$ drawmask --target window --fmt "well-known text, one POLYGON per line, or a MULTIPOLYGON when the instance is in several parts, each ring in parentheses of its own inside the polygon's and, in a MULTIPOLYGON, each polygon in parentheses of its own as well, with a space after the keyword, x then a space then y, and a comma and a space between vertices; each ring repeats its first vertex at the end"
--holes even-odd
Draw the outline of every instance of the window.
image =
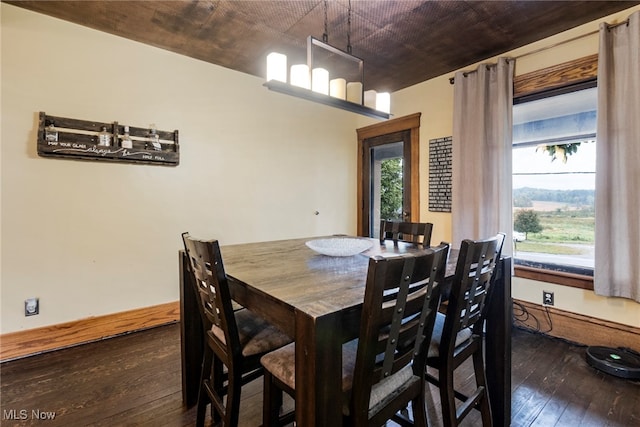
POLYGON ((595 223, 595 160, 597 95, 596 82, 592 80, 569 88, 557 89, 514 100, 513 117, 513 169, 514 259, 516 265, 593 276, 595 223))

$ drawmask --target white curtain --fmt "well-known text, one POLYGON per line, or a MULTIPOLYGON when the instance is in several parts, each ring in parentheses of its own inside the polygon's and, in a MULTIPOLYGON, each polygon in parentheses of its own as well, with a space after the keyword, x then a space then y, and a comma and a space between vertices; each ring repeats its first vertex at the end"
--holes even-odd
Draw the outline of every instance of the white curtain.
POLYGON ((596 159, 596 222, 594 288, 598 295, 630 298, 640 302, 640 11, 631 15, 627 23, 613 27, 603 23, 600 27, 600 46, 598 62, 598 105, 596 159))
MULTIPOLYGON (((507 236, 506 242, 512 242, 512 111, 514 60, 509 58, 500 58, 496 65, 481 64, 474 72, 456 72, 454 87, 454 106, 452 156, 453 179, 452 184, 452 207, 453 247, 458 247, 463 239, 477 239, 489 237, 503 231, 507 236)), ((512 245, 504 244, 503 255, 512 255, 512 245)))

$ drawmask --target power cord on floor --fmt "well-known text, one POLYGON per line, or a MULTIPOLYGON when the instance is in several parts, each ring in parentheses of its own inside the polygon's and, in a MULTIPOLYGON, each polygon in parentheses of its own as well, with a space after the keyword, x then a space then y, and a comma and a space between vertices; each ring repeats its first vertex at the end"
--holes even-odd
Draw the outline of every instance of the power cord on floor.
POLYGON ((534 334, 543 335, 548 338, 560 341, 573 346, 583 347, 587 347, 586 345, 558 337, 547 334, 553 330, 553 322, 549 310, 547 306, 543 306, 549 326, 549 329, 545 331, 541 330, 541 324, 539 319, 534 314, 530 313, 524 305, 517 301, 513 301, 513 315, 516 327, 518 328, 534 334), (531 327, 527 322, 531 318, 535 323, 535 327, 531 327))
POLYGON ((513 301, 513 308, 514 318, 515 322, 519 324, 526 329, 529 329, 536 333, 547 334, 553 330, 553 325, 551 317, 547 307, 544 306, 547 317, 547 320, 549 325, 549 329, 545 331, 541 331, 541 324, 538 318, 534 314, 530 313, 524 305, 517 301, 513 301), (532 328, 527 322, 531 318, 535 323, 535 327, 532 328))

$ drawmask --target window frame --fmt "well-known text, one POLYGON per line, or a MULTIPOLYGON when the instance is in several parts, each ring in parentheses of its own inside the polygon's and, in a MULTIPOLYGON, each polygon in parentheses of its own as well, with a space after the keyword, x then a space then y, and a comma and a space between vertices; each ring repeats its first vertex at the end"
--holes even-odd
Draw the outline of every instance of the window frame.
MULTIPOLYGON (((593 85, 597 78, 597 66, 598 54, 588 56, 514 77, 514 88, 513 103, 516 104, 586 88, 593 85)), ((551 270, 542 265, 527 263, 519 264, 514 258, 514 276, 518 277, 588 290, 593 290, 593 272, 589 275, 586 270, 567 268, 563 271, 551 270)))

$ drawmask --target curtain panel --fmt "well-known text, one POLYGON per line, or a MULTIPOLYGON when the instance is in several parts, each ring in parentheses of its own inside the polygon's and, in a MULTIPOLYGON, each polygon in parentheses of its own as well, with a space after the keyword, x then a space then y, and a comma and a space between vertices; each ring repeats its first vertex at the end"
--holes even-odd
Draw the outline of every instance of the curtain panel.
POLYGON ((481 239, 503 232, 507 235, 503 251, 504 255, 512 255, 512 200, 512 112, 514 60, 509 58, 500 58, 497 64, 482 64, 476 70, 469 72, 457 72, 455 76, 452 153, 453 159, 452 196, 453 246, 457 248, 463 239, 481 239))
POLYGON ((635 12, 629 18, 628 22, 613 27, 603 22, 600 26, 600 44, 598 62, 598 97, 596 163, 596 205, 594 289, 597 295, 629 298, 640 302, 640 12, 635 12))

